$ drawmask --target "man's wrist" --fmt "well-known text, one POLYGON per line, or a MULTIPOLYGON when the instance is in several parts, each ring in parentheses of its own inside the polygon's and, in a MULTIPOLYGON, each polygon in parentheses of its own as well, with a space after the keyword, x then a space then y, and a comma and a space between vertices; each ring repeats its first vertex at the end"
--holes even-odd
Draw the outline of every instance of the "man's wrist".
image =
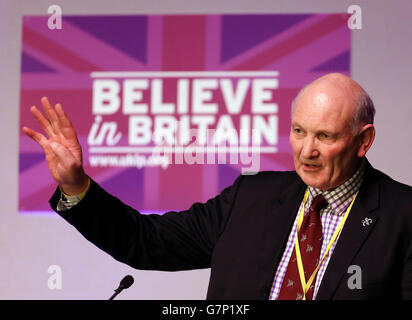
POLYGON ((73 197, 80 197, 80 199, 84 197, 88 190, 90 186, 90 180, 88 176, 85 176, 85 182, 80 187, 78 186, 74 187, 61 185, 59 186, 60 190, 65 197, 69 199, 73 197))

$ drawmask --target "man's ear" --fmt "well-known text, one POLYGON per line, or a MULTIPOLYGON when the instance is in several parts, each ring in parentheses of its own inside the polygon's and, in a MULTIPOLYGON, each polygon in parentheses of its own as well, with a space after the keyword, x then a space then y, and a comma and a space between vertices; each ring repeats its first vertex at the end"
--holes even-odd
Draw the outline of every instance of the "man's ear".
POLYGON ((358 146, 359 144, 357 156, 361 158, 365 156, 367 152, 370 148, 374 140, 375 136, 375 129, 373 125, 374 124, 367 124, 362 127, 362 128, 357 138, 358 138, 358 146))

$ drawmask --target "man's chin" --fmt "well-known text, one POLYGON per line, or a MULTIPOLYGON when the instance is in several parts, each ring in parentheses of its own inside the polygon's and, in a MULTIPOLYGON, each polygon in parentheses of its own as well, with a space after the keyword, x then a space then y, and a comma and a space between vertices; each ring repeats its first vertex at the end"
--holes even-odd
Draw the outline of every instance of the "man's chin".
POLYGON ((319 189, 323 190, 327 190, 328 189, 322 181, 320 181, 320 179, 312 177, 308 174, 303 172, 303 173, 298 171, 298 174, 301 178, 304 183, 309 186, 319 189))

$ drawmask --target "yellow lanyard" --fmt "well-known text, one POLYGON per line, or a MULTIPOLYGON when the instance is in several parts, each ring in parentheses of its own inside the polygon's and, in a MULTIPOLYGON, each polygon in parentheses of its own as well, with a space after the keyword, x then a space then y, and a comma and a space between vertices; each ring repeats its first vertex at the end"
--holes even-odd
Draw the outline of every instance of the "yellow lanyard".
POLYGON ((321 260, 313 272, 307 283, 305 278, 303 265, 300 251, 298 238, 301 225, 302 225, 305 208, 309 193, 309 189, 306 190, 304 197, 304 202, 299 216, 297 228, 297 232, 295 241, 295 245, 296 255, 299 273, 300 279, 302 285, 303 293, 303 300, 306 300, 306 294, 312 284, 317 273, 324 260, 328 254, 331 247, 335 241, 345 222, 352 207, 357 195, 357 192, 355 195, 343 218, 329 242, 325 252, 321 260))

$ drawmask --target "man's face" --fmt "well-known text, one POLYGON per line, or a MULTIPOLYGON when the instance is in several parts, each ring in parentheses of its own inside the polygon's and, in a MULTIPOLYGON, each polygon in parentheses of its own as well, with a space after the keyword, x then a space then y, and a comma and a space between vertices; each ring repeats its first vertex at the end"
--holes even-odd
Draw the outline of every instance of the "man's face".
POLYGON ((359 162, 358 153, 358 144, 356 139, 353 135, 351 123, 355 110, 354 101, 334 87, 314 85, 315 89, 309 86, 298 99, 292 118, 292 123, 290 135, 290 142, 293 151, 295 168, 298 174, 307 185, 315 187, 325 191, 336 187, 348 180, 353 174, 359 162))

